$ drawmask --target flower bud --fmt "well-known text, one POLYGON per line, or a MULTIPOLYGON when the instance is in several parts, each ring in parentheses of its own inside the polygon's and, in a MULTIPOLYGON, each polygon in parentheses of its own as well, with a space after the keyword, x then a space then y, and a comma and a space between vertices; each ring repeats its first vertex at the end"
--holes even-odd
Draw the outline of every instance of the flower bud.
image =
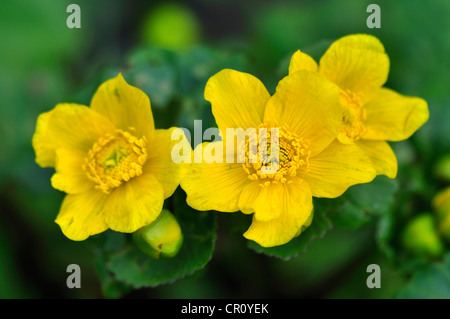
POLYGON ((150 12, 149 16, 145 19, 145 23, 143 26, 143 40, 153 45, 157 45, 169 50, 176 51, 182 51, 195 45, 199 40, 201 36, 201 30, 199 22, 193 11, 188 7, 179 3, 169 3, 167 4, 161 4, 150 12))
POLYGON ((183 241, 183 237, 180 226, 174 216, 167 210, 163 209, 157 219, 150 224, 141 228, 134 233, 133 236, 134 241, 141 251, 154 258, 158 259, 160 256, 165 257, 173 257, 178 253, 183 241))
POLYGON ((416 255, 424 257, 437 257, 443 253, 443 245, 437 233, 432 214, 427 213, 416 217, 408 223, 402 234, 402 242, 405 248, 416 255))
POLYGON ((434 168, 434 169, 436 176, 440 178, 445 180, 450 181, 450 154, 448 154, 439 159, 439 160, 434 168))
POLYGON ((438 231, 446 240, 450 241, 450 187, 440 192, 434 197, 433 202, 433 207, 435 211, 437 216, 438 226, 438 231))

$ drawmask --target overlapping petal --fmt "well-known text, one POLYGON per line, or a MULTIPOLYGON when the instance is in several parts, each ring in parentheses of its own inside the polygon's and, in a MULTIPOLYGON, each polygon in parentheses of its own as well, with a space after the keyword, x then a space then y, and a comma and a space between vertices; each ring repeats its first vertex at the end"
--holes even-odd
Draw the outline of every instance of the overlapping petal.
POLYGON ((120 73, 118 76, 105 82, 98 88, 91 101, 91 108, 107 118, 119 129, 126 131, 134 132, 137 137, 145 136, 149 137, 154 129, 154 124, 153 115, 151 109, 150 101, 147 95, 139 89, 128 84, 123 78, 120 73))
POLYGON ((305 53, 298 50, 293 55, 290 62, 289 69, 289 74, 292 74, 296 72, 301 70, 305 70, 315 72, 319 71, 318 70, 318 65, 317 63, 312 57, 305 53))
POLYGON ((250 127, 256 127, 262 123, 265 106, 270 97, 270 95, 265 87, 259 79, 249 74, 233 70, 225 69, 216 74, 209 79, 206 85, 204 95, 206 100, 210 102, 212 107, 212 112, 219 128, 224 134, 226 128, 243 128, 244 130, 250 127))
POLYGON ((363 139, 376 140, 400 141, 407 139, 427 121, 429 117, 429 111, 426 101, 417 97, 410 97, 402 95, 392 90, 383 87, 374 98, 366 106, 367 118, 365 122, 367 129, 366 133, 362 137, 363 139))
POLYGON ((346 145, 342 144, 335 139, 330 145, 319 154, 309 160, 309 166, 308 171, 299 175, 309 186, 314 197, 334 198, 341 195, 351 186, 355 184, 366 183, 371 181, 375 178, 376 174, 375 170, 371 161, 364 151, 354 144, 346 145))
POLYGON ((397 174, 398 167, 397 160, 395 154, 387 142, 383 141, 378 141, 360 140, 356 142, 356 145, 362 149, 372 162, 376 171, 376 175, 385 175, 390 178, 395 178, 397 174))
POLYGON ((283 185, 280 183, 264 187, 262 187, 258 181, 254 181, 244 187, 239 199, 239 209, 245 213, 254 213, 254 218, 260 221, 268 221, 276 218, 280 216, 282 212, 283 203, 281 194, 283 193, 284 189, 283 185))
POLYGON ((92 109, 82 105, 65 103, 67 104, 59 104, 51 111, 41 114, 37 121, 36 130, 32 140, 32 144, 36 154, 36 162, 43 167, 53 167, 55 164, 56 150, 62 148, 87 152, 99 137, 104 136, 105 134, 114 132, 115 128, 113 124, 106 118, 92 109))
MULTIPOLYGON (((240 210, 238 205, 239 197, 244 187, 250 182, 245 171, 240 163, 228 163, 224 160, 222 163, 210 161, 205 162, 203 155, 201 163, 192 163, 188 172, 180 184, 187 195, 187 203, 193 208, 201 211, 212 210, 219 210, 223 212, 234 212, 240 210)), ((214 142, 210 143, 204 143, 196 147, 193 154, 199 154, 200 148, 204 151, 208 144, 213 144, 218 147, 223 148, 222 142, 214 142)))
POLYGON ((275 121, 278 125, 287 127, 291 132, 295 133, 301 138, 309 140, 311 144, 310 148, 313 156, 321 151, 333 141, 337 135, 342 121, 342 110, 339 100, 339 88, 334 84, 315 72, 303 71, 299 71, 282 79, 277 87, 276 92, 267 104, 264 116, 264 122, 271 122, 275 121))
POLYGON ((312 209, 312 195, 307 183, 297 178, 295 182, 288 184, 283 184, 283 189, 277 194, 282 202, 281 213, 277 218, 266 221, 259 221, 255 214, 253 218, 252 223, 248 230, 244 233, 244 237, 255 242, 264 247, 278 246, 288 242, 296 236, 301 228, 311 215, 312 209))
POLYGON ((174 192, 182 179, 189 169, 191 157, 191 147, 182 130, 178 128, 173 127, 167 130, 159 129, 154 131, 148 145, 149 145, 147 162, 144 168, 144 172, 155 176, 162 186, 164 190, 164 198, 170 197, 174 192), (178 143, 180 147, 180 152, 176 153, 171 152, 178 143))
POLYGON ((365 34, 356 34, 343 37, 334 42, 320 59, 319 70, 326 78, 335 83, 342 89, 363 94, 363 98, 368 99, 375 93, 377 89, 381 88, 387 79, 389 71, 389 59, 382 44, 376 37, 365 34))
POLYGON ((79 241, 84 240, 90 236, 100 233, 108 229, 104 216, 104 207, 107 197, 107 195, 95 189, 93 189, 87 192, 79 194, 70 194, 65 197, 58 215, 55 221, 60 227, 65 236, 72 240, 79 241))
POLYGON ((86 173, 83 168, 83 164, 85 163, 86 153, 81 151, 76 150, 60 149, 62 148, 56 150, 56 163, 55 167, 56 173, 52 176, 51 181, 53 187, 69 194, 79 194, 90 190, 94 187, 94 183, 88 178, 86 173))
POLYGON ((115 231, 129 233, 133 232, 142 227, 147 225, 156 219, 162 210, 164 199, 164 189, 153 174, 144 174, 134 178, 117 188, 108 195, 104 207, 105 221, 109 228, 115 231))

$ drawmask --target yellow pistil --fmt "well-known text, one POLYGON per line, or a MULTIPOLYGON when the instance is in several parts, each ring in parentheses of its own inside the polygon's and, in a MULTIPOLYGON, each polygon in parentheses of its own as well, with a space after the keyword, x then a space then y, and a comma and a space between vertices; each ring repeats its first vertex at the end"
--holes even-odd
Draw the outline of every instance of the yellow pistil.
POLYGON ((262 187, 268 186, 272 183, 290 183, 290 177, 296 176, 298 171, 308 171, 310 152, 309 148, 310 142, 296 135, 285 128, 278 128, 278 138, 272 138, 271 126, 267 124, 262 124, 256 130, 256 134, 250 137, 245 143, 245 163, 243 163, 243 167, 247 174, 250 180, 259 180, 262 187), (272 154, 272 148, 278 151, 278 157, 276 153, 272 154), (251 145, 257 145, 257 148, 251 148, 251 145), (276 145, 271 145, 273 141, 276 145))
POLYGON ((147 140, 145 136, 140 139, 127 132, 120 130, 116 130, 115 134, 108 134, 97 141, 89 151, 84 163, 83 168, 89 178, 96 183, 96 188, 109 195, 111 189, 115 188, 135 177, 143 174, 143 166, 147 160, 147 149, 146 151, 147 140))
POLYGON ((366 111, 362 103, 361 98, 362 98, 361 94, 360 94, 348 90, 344 91, 341 91, 340 98, 341 105, 345 106, 344 107, 342 124, 340 128, 339 141, 346 144, 350 144, 360 139, 361 136, 365 133, 366 129, 364 122, 366 119, 366 111))

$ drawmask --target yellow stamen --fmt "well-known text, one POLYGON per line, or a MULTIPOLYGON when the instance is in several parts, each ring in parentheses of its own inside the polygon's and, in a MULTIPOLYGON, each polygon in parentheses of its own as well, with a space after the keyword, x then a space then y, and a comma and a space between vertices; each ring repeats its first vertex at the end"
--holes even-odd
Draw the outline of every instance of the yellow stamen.
POLYGON ((245 153, 245 163, 243 163, 243 170, 247 173, 250 180, 260 180, 260 187, 266 187, 276 183, 288 183, 291 177, 296 176, 298 171, 307 171, 309 166, 309 159, 311 152, 309 149, 310 142, 302 138, 291 132, 286 128, 278 128, 278 139, 274 138, 275 145, 272 145, 271 130, 271 125, 266 123, 259 126, 256 130, 256 134, 249 137, 238 149, 245 153), (278 148, 278 159, 276 153, 271 155, 272 147, 278 148), (257 145, 257 153, 251 152, 251 145, 257 145), (267 171, 262 170, 263 168, 267 171))
POLYGON ((361 99, 363 95, 347 90, 345 91, 341 91, 340 98, 341 105, 345 106, 344 107, 343 118, 342 124, 340 128, 339 139, 341 142, 350 144, 360 139, 361 136, 366 132, 366 128, 364 122, 366 119, 366 111, 363 105, 361 99))
POLYGON ((142 174, 143 172, 142 168, 147 159, 147 148, 146 150, 147 141, 145 137, 139 139, 127 132, 118 130, 113 134, 109 134, 97 140, 97 141, 89 151, 84 163, 83 168, 89 178, 96 183, 95 187, 107 194, 114 188, 118 187, 133 178, 142 174))

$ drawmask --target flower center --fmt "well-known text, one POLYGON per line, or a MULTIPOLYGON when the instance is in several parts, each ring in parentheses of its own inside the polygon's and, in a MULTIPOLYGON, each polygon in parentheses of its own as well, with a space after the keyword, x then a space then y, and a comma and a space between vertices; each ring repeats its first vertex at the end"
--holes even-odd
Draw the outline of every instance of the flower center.
POLYGON ((87 174, 88 178, 96 183, 95 187, 108 195, 110 190, 117 187, 135 177, 143 173, 143 166, 147 160, 147 149, 146 151, 147 139, 144 137, 139 139, 131 134, 120 130, 116 130, 115 134, 108 134, 97 141, 89 151, 84 163, 83 168, 87 174))
POLYGON ((249 137, 241 148, 245 147, 245 163, 243 163, 243 167, 247 174, 250 180, 260 180, 260 186, 268 186, 272 183, 284 183, 289 182, 289 177, 296 176, 298 171, 307 171, 309 164, 309 159, 311 152, 309 149, 310 142, 299 137, 285 128, 273 128, 268 124, 262 124, 257 129, 255 134, 249 137))
POLYGON ((348 90, 344 91, 341 91, 340 98, 341 105, 344 105, 343 119, 339 134, 339 141, 343 143, 348 144, 352 143, 357 140, 366 132, 366 128, 364 122, 366 119, 366 111, 362 104, 361 99, 361 94, 352 92, 348 90))

